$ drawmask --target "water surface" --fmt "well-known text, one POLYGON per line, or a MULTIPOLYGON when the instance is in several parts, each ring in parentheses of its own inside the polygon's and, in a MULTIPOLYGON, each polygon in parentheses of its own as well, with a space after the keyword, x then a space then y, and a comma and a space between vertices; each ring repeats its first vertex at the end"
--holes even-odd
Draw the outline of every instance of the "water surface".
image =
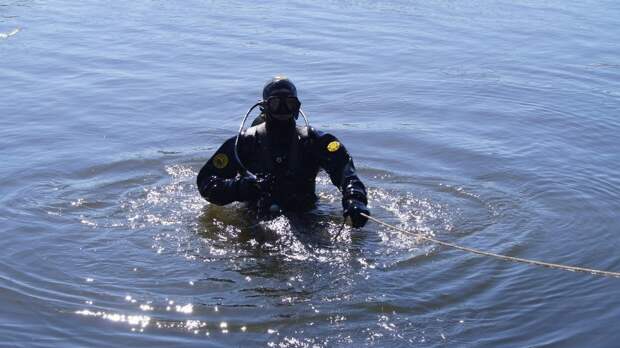
POLYGON ((321 204, 311 215, 281 217, 259 224, 237 205, 215 207, 201 199, 194 184, 197 171, 223 141, 234 135, 243 114, 259 97, 263 82, 276 73, 287 73, 295 82, 312 125, 339 137, 354 157, 359 174, 369 188, 369 207, 375 217, 427 236, 508 255, 620 272, 618 227, 620 203, 619 109, 620 105, 620 5, 610 1, 489 2, 345 1, 288 2, 150 1, 131 2, 0 1, 0 281, 0 335, 9 347, 156 346, 212 346, 267 345, 276 347, 367 346, 504 346, 613 347, 620 338, 617 327, 620 317, 619 280, 506 263, 435 246, 371 223, 359 231, 346 228, 335 238, 342 220, 339 194, 323 173, 317 180, 321 204))

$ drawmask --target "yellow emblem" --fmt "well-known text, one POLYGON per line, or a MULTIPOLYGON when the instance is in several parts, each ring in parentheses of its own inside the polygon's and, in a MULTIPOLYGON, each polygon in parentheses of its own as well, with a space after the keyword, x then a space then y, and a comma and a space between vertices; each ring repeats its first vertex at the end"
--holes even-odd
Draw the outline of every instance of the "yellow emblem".
POLYGON ((341 144, 337 141, 331 141, 327 146, 327 150, 330 152, 334 152, 338 150, 340 148, 341 144))
POLYGON ((225 168, 228 165, 229 161, 228 157, 227 155, 223 153, 220 153, 213 157, 213 164, 216 168, 221 169, 225 168))

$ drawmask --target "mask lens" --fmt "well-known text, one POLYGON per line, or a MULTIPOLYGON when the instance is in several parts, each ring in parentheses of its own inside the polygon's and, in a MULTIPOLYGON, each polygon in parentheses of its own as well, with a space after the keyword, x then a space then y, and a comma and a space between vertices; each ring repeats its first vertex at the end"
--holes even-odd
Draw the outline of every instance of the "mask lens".
POLYGON ((296 112, 298 111, 300 107, 300 103, 297 97, 287 97, 286 100, 286 105, 289 111, 292 112, 296 112))
POLYGON ((280 119, 287 119, 293 116, 296 116, 299 111, 301 104, 297 97, 291 96, 286 97, 282 96, 272 96, 266 100, 266 108, 269 113, 274 117, 280 119))
POLYGON ((280 98, 276 97, 269 97, 267 101, 267 107, 270 112, 277 112, 280 107, 280 98))

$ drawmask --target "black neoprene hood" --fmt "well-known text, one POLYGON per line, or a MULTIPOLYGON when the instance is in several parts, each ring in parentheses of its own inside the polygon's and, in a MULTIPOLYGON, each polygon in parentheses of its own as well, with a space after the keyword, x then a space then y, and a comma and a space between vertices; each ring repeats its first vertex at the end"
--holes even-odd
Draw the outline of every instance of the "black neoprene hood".
POLYGON ((291 96, 297 97, 297 93, 295 85, 288 78, 284 76, 276 76, 266 83, 263 89, 263 100, 265 100, 271 96, 277 93, 281 93, 281 92, 285 91, 289 92, 291 96))

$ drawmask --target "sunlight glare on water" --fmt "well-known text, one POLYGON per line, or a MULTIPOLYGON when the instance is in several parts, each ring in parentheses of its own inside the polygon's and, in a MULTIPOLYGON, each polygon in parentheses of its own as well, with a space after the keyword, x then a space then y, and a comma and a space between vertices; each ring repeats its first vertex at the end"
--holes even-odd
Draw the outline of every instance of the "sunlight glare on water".
POLYGON ((482 347, 515 346, 614 347, 620 336, 614 325, 619 314, 618 280, 502 262, 429 244, 423 236, 508 255, 620 272, 617 234, 620 187, 618 143, 620 96, 619 42, 620 7, 612 1, 436 2, 402 1, 268 1, 249 5, 243 2, 92 2, 0 0, 0 223, 0 302, 3 312, 0 329, 3 344, 13 347, 184 346, 357 347, 361 346, 482 347), (287 214, 259 221, 238 202, 222 207, 205 202, 194 184, 200 168, 225 140, 235 135, 246 109, 258 100, 264 81, 278 72, 291 76, 313 127, 334 134, 353 156, 358 173, 367 187, 371 216, 412 232, 408 235, 370 222, 362 230, 343 226, 341 195, 324 172, 317 179, 318 208, 307 214, 287 214))

